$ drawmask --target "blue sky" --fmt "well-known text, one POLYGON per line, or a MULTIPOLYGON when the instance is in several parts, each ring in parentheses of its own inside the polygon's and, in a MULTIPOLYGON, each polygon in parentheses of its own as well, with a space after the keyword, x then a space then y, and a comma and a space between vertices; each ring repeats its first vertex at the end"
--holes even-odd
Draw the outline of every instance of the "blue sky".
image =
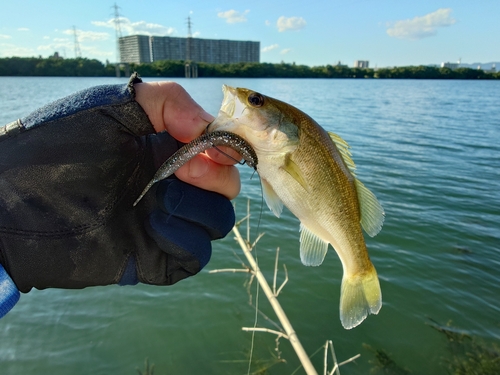
MULTIPOLYGON (((352 66, 355 60, 370 60, 370 67, 379 67, 430 64, 439 64, 444 61, 470 63, 500 61, 500 0, 463 1, 423 0, 345 0, 341 1, 267 0, 238 1, 188 0, 118 0, 121 31, 124 36, 133 34, 187 36, 187 17, 191 17, 193 37, 261 41, 261 62, 292 62, 312 66, 341 63, 352 66)), ((113 20, 113 1, 91 0, 24 0, 4 1, 0 15, 0 57, 19 56, 49 56, 56 51, 68 58, 75 57, 73 25, 75 27, 82 56, 102 60, 116 61, 116 41, 113 20)))

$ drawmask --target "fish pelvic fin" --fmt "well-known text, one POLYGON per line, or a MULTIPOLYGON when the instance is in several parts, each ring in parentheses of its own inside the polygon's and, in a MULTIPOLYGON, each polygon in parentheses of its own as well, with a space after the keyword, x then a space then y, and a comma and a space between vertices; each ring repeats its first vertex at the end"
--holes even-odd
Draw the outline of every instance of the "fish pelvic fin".
POLYGON ((263 191, 264 198, 269 208, 275 215, 275 216, 279 218, 282 212, 283 208, 283 203, 276 193, 272 187, 265 179, 261 178, 261 183, 263 191))
POLYGON ((370 314, 377 314, 382 306, 382 297, 378 277, 375 269, 372 265, 370 270, 362 274, 358 274, 351 276, 344 276, 342 281, 340 303, 340 319, 342 324, 345 329, 351 329, 357 326, 370 314))
POLYGON ((317 266, 321 265, 326 255, 328 248, 328 242, 326 242, 313 233, 306 227, 301 223, 300 229, 301 233, 300 238, 300 258, 303 264, 307 266, 317 266))

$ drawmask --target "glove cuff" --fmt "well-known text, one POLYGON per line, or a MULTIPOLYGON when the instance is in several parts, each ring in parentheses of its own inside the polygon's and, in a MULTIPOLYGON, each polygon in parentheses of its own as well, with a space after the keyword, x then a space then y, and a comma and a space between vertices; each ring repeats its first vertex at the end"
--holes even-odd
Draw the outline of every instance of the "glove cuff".
POLYGON ((16 286, 1 264, 0 265, 0 318, 7 314, 14 306, 18 301, 20 297, 20 293, 16 286))

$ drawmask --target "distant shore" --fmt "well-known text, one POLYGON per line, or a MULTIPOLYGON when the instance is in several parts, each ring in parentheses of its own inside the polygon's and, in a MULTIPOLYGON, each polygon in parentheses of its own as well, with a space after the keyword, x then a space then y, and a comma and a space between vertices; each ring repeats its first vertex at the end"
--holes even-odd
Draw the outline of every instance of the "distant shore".
MULTIPOLYGON (((387 68, 352 68, 342 65, 309 66, 286 63, 251 63, 217 64, 197 63, 198 69, 198 77, 280 78, 358 78, 395 79, 480 79, 485 80, 500 79, 500 72, 486 72, 480 69, 460 68, 455 69, 426 66, 414 66, 387 68)), ((71 59, 57 58, 35 58, 9 57, 0 59, 0 76, 54 76, 109 77, 116 76, 115 64, 104 64, 98 60, 82 58, 71 59)), ((127 64, 130 72, 137 71, 142 77, 184 77, 185 71, 185 61, 162 60, 151 63, 135 64, 127 64)), ((121 76, 125 76, 125 66, 120 67, 121 76)))

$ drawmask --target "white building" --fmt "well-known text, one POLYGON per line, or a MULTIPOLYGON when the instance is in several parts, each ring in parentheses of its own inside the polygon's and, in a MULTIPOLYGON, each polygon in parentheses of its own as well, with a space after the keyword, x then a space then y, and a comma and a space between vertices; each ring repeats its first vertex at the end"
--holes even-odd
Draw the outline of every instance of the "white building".
POLYGON ((441 68, 448 68, 453 70, 458 68, 461 65, 458 63, 442 62, 441 64, 441 68))
POLYGON ((354 63, 354 68, 369 68, 369 61, 367 60, 356 60, 354 63))
POLYGON ((260 62, 260 42, 253 41, 221 40, 194 38, 168 37, 162 36, 132 35, 119 38, 120 56, 121 62, 134 63, 148 63, 159 60, 187 60, 217 64, 247 62, 260 62))

